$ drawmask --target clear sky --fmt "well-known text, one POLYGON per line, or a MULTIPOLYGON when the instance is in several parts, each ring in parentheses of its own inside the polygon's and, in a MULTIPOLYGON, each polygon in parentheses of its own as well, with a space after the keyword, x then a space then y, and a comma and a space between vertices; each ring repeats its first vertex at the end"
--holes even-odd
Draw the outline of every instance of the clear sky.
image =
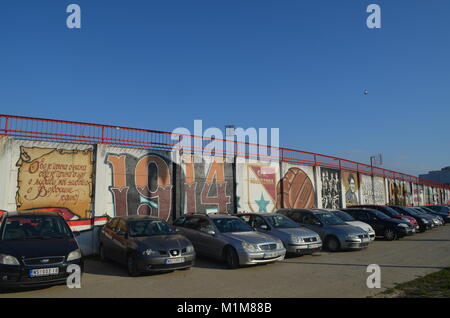
POLYGON ((369 156, 380 152, 384 154, 385 167, 414 175, 450 165, 449 133, 450 129, 450 1, 446 0, 129 0, 28 0, 1 0, 0 8, 0 113, 110 124, 171 131, 180 126, 193 129, 193 119, 202 119, 205 127, 223 127, 228 124, 244 127, 279 127, 282 146, 333 155, 367 163, 369 156), (366 7, 372 3, 380 4, 382 11, 382 29, 371 30, 366 27, 366 7), (78 30, 66 28, 66 8, 71 2, 81 6, 82 29, 78 30))

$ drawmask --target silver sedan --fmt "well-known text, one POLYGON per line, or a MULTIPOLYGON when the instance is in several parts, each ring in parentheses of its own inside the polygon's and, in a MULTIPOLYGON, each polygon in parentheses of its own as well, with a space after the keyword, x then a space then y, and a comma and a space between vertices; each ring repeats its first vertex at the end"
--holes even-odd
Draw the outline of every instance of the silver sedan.
POLYGON ((313 231, 299 225, 287 217, 281 214, 271 213, 245 213, 236 215, 258 231, 274 236, 282 241, 288 253, 290 253, 299 255, 310 254, 321 250, 322 244, 319 234, 313 231))
POLYGON ((177 230, 191 241, 197 254, 214 258, 226 262, 229 268, 236 268, 240 265, 247 265, 273 262, 283 260, 287 251, 280 240, 269 235, 257 232, 243 221, 235 216, 219 214, 194 214, 180 217, 173 224, 177 230))

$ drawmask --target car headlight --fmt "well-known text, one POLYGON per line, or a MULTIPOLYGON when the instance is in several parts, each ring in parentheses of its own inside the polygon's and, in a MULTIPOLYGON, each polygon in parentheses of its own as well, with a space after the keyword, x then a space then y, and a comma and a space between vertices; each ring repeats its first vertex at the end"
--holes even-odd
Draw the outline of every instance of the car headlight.
POLYGON ((20 265, 20 264, 16 257, 9 255, 4 254, 0 254, 0 264, 7 265, 20 265))
POLYGON ((72 261, 78 259, 80 259, 82 256, 80 249, 77 249, 69 253, 69 255, 67 257, 67 261, 72 261))
POLYGON ((424 222, 422 223, 428 224, 429 223, 428 220, 424 219, 425 218, 420 219, 424 222))
POLYGON ((193 245, 188 245, 186 248, 186 252, 189 253, 195 252, 194 251, 194 249, 193 245))
POLYGON ((352 239, 359 239, 359 236, 354 234, 349 234, 348 236, 347 234, 347 238, 352 239))
POLYGON ((291 242, 294 244, 302 243, 303 242, 303 238, 300 237, 295 235, 291 235, 290 238, 291 242))
POLYGON ((258 247, 256 245, 245 242, 242 242, 242 245, 245 250, 249 252, 256 252, 258 251, 258 247))
POLYGON ((396 225, 399 227, 408 228, 408 225, 403 223, 396 225))
POLYGON ((276 248, 279 249, 285 248, 284 247, 284 246, 282 242, 283 241, 278 241, 276 244, 276 248))

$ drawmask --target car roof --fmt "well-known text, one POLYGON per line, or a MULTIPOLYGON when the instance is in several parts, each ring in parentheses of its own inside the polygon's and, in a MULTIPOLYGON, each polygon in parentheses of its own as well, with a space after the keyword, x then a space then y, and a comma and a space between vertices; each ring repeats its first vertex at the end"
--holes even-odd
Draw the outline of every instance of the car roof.
POLYGON ((240 213, 235 216, 244 215, 251 215, 264 216, 268 216, 281 215, 276 213, 270 212, 259 212, 255 213, 249 212, 242 212, 244 213, 240 213))
POLYGON ((126 221, 143 220, 162 220, 159 218, 154 216, 146 215, 129 215, 125 216, 119 216, 115 218, 120 218, 125 220, 126 221))
POLYGON ((234 218, 237 216, 235 215, 226 214, 214 213, 207 214, 205 213, 196 213, 192 214, 187 214, 179 216, 181 217, 204 217, 213 219, 218 218, 234 218))
POLYGON ((62 216, 56 211, 44 211, 34 210, 32 211, 26 210, 22 211, 14 211, 6 212, 2 215, 5 217, 20 216, 62 216))

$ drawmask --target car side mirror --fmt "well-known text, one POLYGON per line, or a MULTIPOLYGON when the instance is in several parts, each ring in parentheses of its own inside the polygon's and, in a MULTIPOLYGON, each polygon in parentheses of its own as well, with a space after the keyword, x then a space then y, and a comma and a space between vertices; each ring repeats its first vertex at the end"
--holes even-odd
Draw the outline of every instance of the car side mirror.
POLYGON ((259 225, 259 229, 266 230, 268 230, 268 226, 264 224, 260 226, 259 225))

